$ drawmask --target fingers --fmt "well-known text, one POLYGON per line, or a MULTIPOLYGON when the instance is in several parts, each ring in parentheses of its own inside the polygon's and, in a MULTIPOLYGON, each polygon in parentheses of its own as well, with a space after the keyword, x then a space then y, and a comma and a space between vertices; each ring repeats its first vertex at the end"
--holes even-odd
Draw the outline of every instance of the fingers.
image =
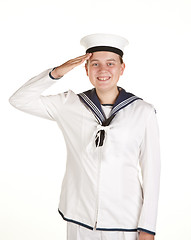
POLYGON ((92 53, 87 53, 87 54, 80 56, 76 58, 70 60, 66 62, 58 67, 57 68, 55 71, 57 71, 57 75, 62 76, 64 75, 71 70, 84 62, 84 61, 89 59, 92 55, 92 53))
MULTIPOLYGON (((88 58, 93 54, 91 53, 87 53, 84 55, 80 56, 76 58, 75 59, 84 59, 88 58)), ((74 59, 73 59, 73 60, 74 60, 74 59)))
POLYGON ((80 64, 84 62, 84 61, 89 59, 91 57, 92 53, 88 53, 86 54, 81 56, 70 60, 67 62, 70 64, 78 64, 79 63, 80 64))

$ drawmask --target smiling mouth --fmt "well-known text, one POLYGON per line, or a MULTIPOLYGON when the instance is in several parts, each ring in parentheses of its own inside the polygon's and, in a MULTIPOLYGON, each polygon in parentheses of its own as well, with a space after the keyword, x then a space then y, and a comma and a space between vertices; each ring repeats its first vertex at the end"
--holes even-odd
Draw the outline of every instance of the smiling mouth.
POLYGON ((112 77, 98 77, 96 78, 100 81, 106 81, 110 79, 112 77))

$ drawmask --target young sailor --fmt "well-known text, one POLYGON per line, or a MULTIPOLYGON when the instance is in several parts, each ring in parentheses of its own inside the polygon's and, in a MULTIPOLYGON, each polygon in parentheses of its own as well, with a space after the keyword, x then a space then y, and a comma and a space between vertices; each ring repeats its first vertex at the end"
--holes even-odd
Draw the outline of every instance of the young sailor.
POLYGON ((64 136, 67 150, 67 160, 66 169, 61 191, 59 207, 59 212, 67 224, 67 239, 72 240, 98 239, 113 240, 153 240, 156 230, 157 209, 159 193, 160 171, 160 160, 158 126, 154 107, 140 98, 122 88, 117 85, 119 78, 123 74, 125 67, 122 57, 124 48, 129 42, 125 39, 119 36, 108 34, 94 34, 84 37, 80 43, 86 48, 86 54, 71 60, 55 68, 46 70, 24 84, 10 99, 10 103, 15 107, 25 112, 56 121, 64 136), (76 95, 72 90, 55 95, 47 96, 41 95, 43 91, 55 83, 62 77, 75 67, 85 62, 87 75, 94 88, 76 95), (139 176, 139 166, 141 170, 141 180, 139 176))

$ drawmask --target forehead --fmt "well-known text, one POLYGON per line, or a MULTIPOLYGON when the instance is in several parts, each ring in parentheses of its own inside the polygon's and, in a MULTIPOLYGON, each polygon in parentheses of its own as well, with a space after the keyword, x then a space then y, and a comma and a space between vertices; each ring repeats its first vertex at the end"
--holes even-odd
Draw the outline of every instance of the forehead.
POLYGON ((106 51, 101 51, 99 52, 94 52, 90 58, 90 61, 94 60, 98 60, 99 61, 113 59, 117 61, 119 60, 119 55, 115 53, 106 51))

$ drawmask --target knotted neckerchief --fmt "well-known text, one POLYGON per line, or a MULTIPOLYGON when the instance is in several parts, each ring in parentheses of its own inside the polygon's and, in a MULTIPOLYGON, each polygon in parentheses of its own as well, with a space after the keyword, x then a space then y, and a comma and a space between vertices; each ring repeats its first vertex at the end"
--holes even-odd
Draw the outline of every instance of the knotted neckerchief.
MULTIPOLYGON (((79 94, 78 95, 82 101, 84 105, 88 106, 88 107, 94 115, 100 125, 104 127, 109 126, 111 122, 117 113, 118 112, 122 109, 130 104, 136 100, 141 99, 142 101, 142 99, 136 96, 131 93, 127 92, 122 88, 118 86, 119 94, 112 108, 109 118, 106 119, 105 115, 103 111, 98 97, 95 88, 92 89, 79 94)), ((105 137, 105 131, 106 130, 102 129, 98 131, 96 135, 95 140, 96 147, 104 146, 103 145, 105 137)))

